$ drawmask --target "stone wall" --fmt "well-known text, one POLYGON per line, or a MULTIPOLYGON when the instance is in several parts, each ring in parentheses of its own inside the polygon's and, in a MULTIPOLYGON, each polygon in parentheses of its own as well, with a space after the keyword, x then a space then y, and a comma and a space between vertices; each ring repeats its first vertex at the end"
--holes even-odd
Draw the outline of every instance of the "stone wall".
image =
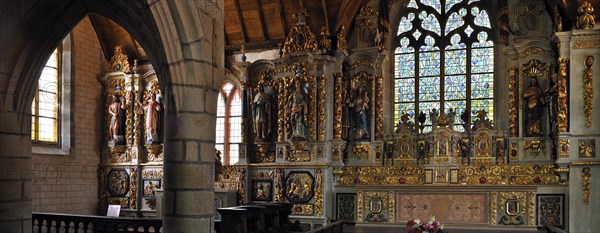
POLYGON ((72 58, 71 75, 72 81, 71 112, 72 116, 71 143, 70 153, 65 155, 47 154, 33 154, 33 181, 32 190, 33 212, 48 212, 78 214, 95 214, 97 206, 97 169, 100 159, 100 146, 103 130, 101 124, 104 120, 102 108, 103 103, 101 97, 101 86, 97 78, 107 71, 107 62, 104 58, 98 38, 89 19, 85 17, 72 31, 72 58))

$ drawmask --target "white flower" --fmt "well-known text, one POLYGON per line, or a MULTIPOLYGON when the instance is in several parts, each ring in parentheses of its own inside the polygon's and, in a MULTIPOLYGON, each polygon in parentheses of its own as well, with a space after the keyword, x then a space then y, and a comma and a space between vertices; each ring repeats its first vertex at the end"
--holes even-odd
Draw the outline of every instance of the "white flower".
POLYGON ((428 224, 431 224, 429 225, 433 224, 433 222, 431 219, 429 222, 428 220, 428 224))
POLYGON ((416 219, 414 220, 417 225, 421 224, 421 220, 420 219, 416 219))
POLYGON ((444 227, 443 223, 440 227, 440 228, 442 231, 444 227))
POLYGON ((431 221, 435 221, 435 216, 432 216, 431 219, 431 221))

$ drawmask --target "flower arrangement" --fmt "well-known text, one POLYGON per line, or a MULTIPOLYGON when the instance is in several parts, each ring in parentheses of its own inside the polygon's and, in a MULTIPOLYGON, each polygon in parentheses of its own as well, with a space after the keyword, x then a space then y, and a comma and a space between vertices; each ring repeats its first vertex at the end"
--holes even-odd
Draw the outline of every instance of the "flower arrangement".
POLYGON ((419 219, 411 220, 407 221, 408 233, 443 233, 443 225, 440 221, 435 219, 435 216, 432 216, 431 220, 425 223, 426 222, 421 222, 421 220, 419 219))

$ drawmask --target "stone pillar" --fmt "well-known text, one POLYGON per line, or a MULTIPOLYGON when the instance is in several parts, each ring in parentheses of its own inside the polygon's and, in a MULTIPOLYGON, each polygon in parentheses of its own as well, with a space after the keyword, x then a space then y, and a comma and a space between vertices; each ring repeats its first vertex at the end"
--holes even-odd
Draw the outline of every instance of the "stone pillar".
POLYGON ((164 131, 165 141, 163 223, 163 232, 212 232, 214 211, 214 183, 215 133, 217 97, 217 86, 222 83, 224 72, 224 50, 223 1, 212 0, 198 1, 147 0, 158 27, 168 62, 159 71, 170 78, 160 86, 165 87, 166 116, 164 131))
POLYGON ((32 227, 31 218, 32 205, 31 196, 32 179, 30 170, 32 165, 30 133, 22 133, 23 130, 19 122, 23 122, 23 114, 12 112, 0 112, 0 146, 0 228, 4 232, 30 232, 32 227))

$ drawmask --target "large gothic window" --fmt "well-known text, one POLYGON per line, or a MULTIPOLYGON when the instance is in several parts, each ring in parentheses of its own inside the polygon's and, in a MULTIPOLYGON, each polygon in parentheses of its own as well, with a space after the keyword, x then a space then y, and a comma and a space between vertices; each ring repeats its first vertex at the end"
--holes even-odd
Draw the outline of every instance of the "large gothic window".
POLYGON ((216 137, 216 144, 215 146, 217 150, 221 151, 222 155, 223 164, 234 164, 238 162, 239 158, 239 143, 241 143, 241 134, 242 106, 240 93, 232 83, 225 83, 222 87, 218 95, 217 112, 216 137))
MULTIPOLYGON (((473 117, 476 111, 483 110, 493 113, 493 43, 490 37, 491 33, 491 25, 488 14, 484 7, 485 1, 473 0, 411 0, 401 16, 396 40, 395 61, 395 123, 399 120, 402 113, 408 113, 414 120, 421 111, 427 115, 430 110, 435 108, 441 112, 447 112, 452 108, 459 115, 465 111, 471 112, 473 117)), ((431 120, 427 117, 424 133, 431 130, 431 120)), ((456 117, 455 124, 459 125, 463 123, 460 117, 456 117)), ((458 130, 463 130, 462 127, 454 127, 458 130)), ((494 114, 489 114, 490 120, 494 114)))
POLYGON ((32 133, 31 137, 33 142, 54 144, 59 144, 59 71, 60 73, 59 66, 59 50, 57 47, 47 61, 38 82, 38 88, 35 94, 32 106, 32 133))

